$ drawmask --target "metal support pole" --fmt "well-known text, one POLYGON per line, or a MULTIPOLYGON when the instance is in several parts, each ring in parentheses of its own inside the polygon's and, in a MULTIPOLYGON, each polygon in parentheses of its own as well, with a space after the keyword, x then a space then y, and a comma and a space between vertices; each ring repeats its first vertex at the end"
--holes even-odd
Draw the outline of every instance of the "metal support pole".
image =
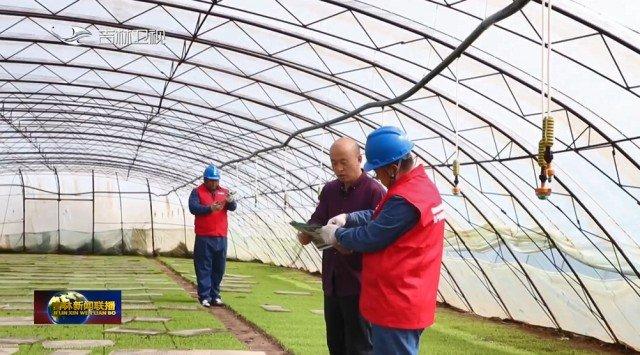
POLYGON ((25 187, 23 173, 22 175, 21 169, 19 169, 19 173, 21 181, 22 195, 22 210, 23 214, 22 223, 22 251, 25 252, 26 250, 26 200, 25 187))
POLYGON ((123 221, 123 213, 121 187, 120 189, 119 177, 116 171, 116 177, 118 190, 118 194, 120 210, 120 216, 121 236, 121 253, 124 254, 125 252, 124 232, 123 221))
POLYGON ((151 229, 152 249, 152 254, 154 257, 158 255, 156 253, 155 242, 154 227, 153 208, 152 199, 150 187, 148 177, 146 180, 147 184, 149 200, 150 213, 151 221, 151 229))
POLYGON ((54 172, 56 180, 57 188, 57 233, 58 239, 57 250, 58 254, 60 251, 61 243, 61 239, 60 218, 60 208, 61 196, 59 176, 58 175, 57 168, 54 168, 54 172))
POLYGON ((182 212, 183 220, 184 240, 184 244, 186 249, 188 250, 187 243, 187 231, 186 220, 185 209, 183 203, 183 202, 180 198, 180 196, 176 193, 178 192, 174 190, 174 192, 178 199, 180 203, 180 205, 182 212))
POLYGON ((95 179, 94 170, 92 170, 92 250, 92 254, 95 254, 95 179))

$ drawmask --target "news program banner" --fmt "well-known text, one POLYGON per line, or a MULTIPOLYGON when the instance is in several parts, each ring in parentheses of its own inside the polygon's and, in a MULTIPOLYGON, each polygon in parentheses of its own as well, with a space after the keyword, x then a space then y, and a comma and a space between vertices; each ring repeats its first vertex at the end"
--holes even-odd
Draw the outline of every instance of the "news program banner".
POLYGON ((105 291, 88 290, 82 291, 72 291, 68 290, 60 291, 48 290, 42 291, 36 290, 34 293, 34 324, 121 324, 121 314, 122 310, 121 291, 115 291, 111 290, 105 291))

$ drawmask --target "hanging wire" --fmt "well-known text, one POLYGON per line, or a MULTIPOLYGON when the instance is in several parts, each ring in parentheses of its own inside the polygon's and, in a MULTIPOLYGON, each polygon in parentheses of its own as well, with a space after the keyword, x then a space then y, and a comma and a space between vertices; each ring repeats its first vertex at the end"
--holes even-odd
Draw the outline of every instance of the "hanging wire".
POLYGON ((253 160, 254 170, 254 175, 252 181, 252 187, 254 198, 254 207, 258 207, 258 194, 257 179, 258 171, 257 166, 257 162, 253 160))
POLYGON ((546 82, 547 90, 547 98, 546 102, 547 116, 551 116, 551 93, 550 68, 551 68, 550 64, 551 50, 552 50, 551 45, 552 45, 551 40, 551 25, 552 5, 551 0, 546 0, 547 6, 547 30, 546 34, 547 36, 546 40, 547 46, 546 54, 547 84, 546 82))
POLYGON ((279 175, 280 188, 283 194, 284 208, 286 212, 287 207, 288 207, 286 202, 286 189, 287 187, 285 181, 285 177, 287 173, 284 163, 284 159, 281 159, 283 173, 279 175))
POLYGON ((484 18, 485 19, 487 18, 488 2, 488 0, 485 0, 484 18))
POLYGON ((459 123, 459 69, 459 56, 456 60, 455 69, 455 77, 456 81, 455 92, 455 110, 454 114, 455 118, 455 160, 458 160, 459 156, 459 133, 458 129, 459 123))
POLYGON ((551 115, 551 96, 550 73, 551 39, 551 16, 552 8, 551 0, 543 0, 541 3, 542 14, 541 23, 542 27, 541 36, 542 41, 541 52, 541 96, 542 136, 538 146, 538 151, 537 162, 541 170, 539 177, 541 184, 535 191, 539 199, 546 199, 551 193, 551 188, 545 184, 552 181, 554 173, 551 163, 553 159, 553 155, 551 151, 554 141, 554 119, 551 115))
POLYGON ((455 136, 455 156, 452 167, 453 172, 454 176, 454 186, 452 190, 454 195, 460 195, 459 180, 460 167, 459 158, 459 129, 458 131, 459 123, 459 62, 460 58, 458 57, 455 63, 455 77, 456 81, 455 88, 455 107, 454 118, 455 126, 454 124, 455 136))
MULTIPOLYGON (((235 169, 236 181, 238 182, 243 181, 240 179, 239 168, 239 164, 235 164, 235 169)), ((236 190, 236 191, 239 190, 239 186, 236 190)), ((239 197, 238 195, 237 197, 239 197)))
MULTIPOLYGON (((376 66, 378 62, 378 50, 374 50, 372 63, 371 66, 370 85, 371 85, 370 88, 373 88, 374 82, 374 81, 376 74, 379 74, 376 69, 376 66)), ((372 91, 374 90, 372 89, 371 89, 372 91)))
POLYGON ((283 154, 282 154, 285 159, 282 159, 282 162, 284 170, 284 181, 281 180, 282 184, 283 192, 283 198, 285 212, 290 205, 289 203, 287 191, 288 187, 288 176, 289 176, 286 162, 287 152, 288 147, 283 148, 283 154))
POLYGON ((321 156, 318 160, 318 172, 317 177, 320 177, 320 174, 324 175, 321 179, 320 184, 316 187, 318 200, 320 199, 321 191, 322 193, 322 188, 324 184, 324 180, 326 180, 326 175, 322 162, 327 153, 326 148, 326 136, 327 132, 323 128, 322 132, 321 141, 321 148, 320 152, 321 156))
MULTIPOLYGON (((431 60, 432 56, 432 52, 435 51, 433 47, 429 42, 427 38, 427 43, 429 47, 428 58, 426 65, 427 71, 430 71, 429 67, 431 60)), ((437 16, 440 5, 436 3, 436 8, 434 12, 434 16, 431 28, 434 32, 436 27, 437 21, 437 16)))
POLYGON ((546 118, 546 103, 545 99, 546 91, 546 84, 547 76, 546 63, 547 65, 546 56, 546 29, 546 14, 545 7, 546 9, 547 0, 542 0, 541 5, 542 12, 541 15, 541 26, 542 24, 541 35, 542 42, 541 51, 541 101, 542 119, 546 118))

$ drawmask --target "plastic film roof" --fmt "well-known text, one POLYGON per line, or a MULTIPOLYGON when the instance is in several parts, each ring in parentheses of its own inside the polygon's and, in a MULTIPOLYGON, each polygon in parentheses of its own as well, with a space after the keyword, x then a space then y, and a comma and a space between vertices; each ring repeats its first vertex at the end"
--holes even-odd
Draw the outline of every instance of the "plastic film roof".
POLYGON ((640 120, 640 26, 637 20, 639 1, 554 0, 551 24, 552 47, 550 80, 553 91, 552 113, 556 126, 553 197, 541 202, 534 195, 538 173, 535 156, 541 133, 541 2, 531 1, 523 10, 491 27, 453 64, 407 101, 382 109, 370 109, 345 121, 295 136, 286 148, 270 150, 246 160, 256 151, 281 144, 295 131, 335 118, 366 103, 397 97, 434 68, 487 16, 512 3, 500 0, 432 1, 318 1, 284 0, 236 1, 0 0, 0 162, 2 173, 66 171, 80 173, 94 172, 150 179, 171 191, 191 187, 207 163, 222 165, 225 184, 241 195, 241 206, 232 223, 232 232, 256 258, 318 270, 319 253, 310 249, 270 251, 270 243, 291 234, 286 221, 307 218, 317 199, 317 190, 332 177, 327 150, 336 137, 349 135, 363 144, 368 133, 382 123, 401 126, 416 143, 415 152, 442 193, 448 210, 446 247, 439 300, 482 315, 502 317, 572 331, 640 348, 640 297, 640 120), (455 144, 459 142, 463 196, 450 195, 455 144), (250 244, 257 230, 265 242, 250 244))

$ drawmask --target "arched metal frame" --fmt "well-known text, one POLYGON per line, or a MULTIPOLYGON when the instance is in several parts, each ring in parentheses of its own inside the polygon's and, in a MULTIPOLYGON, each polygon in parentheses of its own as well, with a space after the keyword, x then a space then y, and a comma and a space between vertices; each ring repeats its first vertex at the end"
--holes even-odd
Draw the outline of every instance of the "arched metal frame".
MULTIPOLYGON (((53 37, 23 38, 13 35, 10 26, 2 26, 0 42, 26 46, 11 56, 0 55, 2 114, 0 118, 0 165, 15 173, 38 170, 119 173, 171 184, 165 194, 182 192, 194 185, 202 166, 212 161, 228 168, 244 198, 240 200, 244 218, 265 227, 279 243, 278 252, 260 234, 261 247, 271 252, 272 258, 293 265, 297 258, 282 241, 287 219, 305 217, 304 210, 315 203, 315 189, 328 174, 327 146, 317 140, 324 129, 332 136, 362 136, 379 124, 380 112, 364 111, 346 124, 322 124, 365 103, 390 99, 420 79, 411 73, 433 69, 430 63, 418 62, 394 53, 392 48, 423 42, 440 60, 461 41, 398 13, 376 7, 376 1, 358 3, 329 0, 315 6, 326 6, 326 15, 306 24, 284 0, 268 1, 286 10, 292 17, 283 20, 235 1, 194 1, 192 6, 161 1, 145 0, 149 8, 123 21, 66 14, 66 7, 56 10, 0 7, 0 15, 18 22, 39 20, 97 28, 134 30, 141 27, 134 19, 153 11, 163 11, 185 30, 165 32, 168 40, 177 45, 162 54, 138 46, 82 45, 75 47, 102 58, 110 66, 58 58, 49 50, 63 44, 53 37), (344 14, 352 17, 366 36, 361 41, 318 27, 344 14), (260 216, 261 204, 280 205, 287 193, 299 193, 303 200, 291 211, 281 208, 281 219, 273 223, 260 216), (403 39, 379 47, 363 19, 394 27, 403 39), (292 46, 272 52, 263 47, 253 31, 259 30, 289 39, 292 46), (240 30, 255 46, 210 39, 216 31, 223 33, 225 25, 240 30), (306 60, 294 61, 281 54, 304 47, 316 55, 322 66, 311 66, 306 60), (348 74, 367 70, 387 88, 376 88, 350 78, 348 74), (347 59, 353 67, 340 72, 330 69, 330 55, 347 59), (199 54, 209 50, 228 61, 204 63, 199 54), (262 69, 253 74, 233 58, 256 62, 262 69), (227 89, 213 74, 242 83, 239 87, 227 89), (294 188, 277 190, 272 182, 282 176, 294 188), (36 47, 52 57, 23 56, 19 54, 36 47), (250 184, 258 186, 260 204, 251 205, 250 184), (263 74, 276 69, 289 77, 281 82, 263 74), (145 59, 155 67, 145 72, 131 64, 145 59), (319 83, 314 90, 302 90, 302 77, 319 83), (117 67, 107 61, 120 55, 132 60, 117 67), (127 82, 147 83, 138 90, 126 89, 127 82), (188 75, 191 70, 212 80, 198 81, 188 75), (60 75, 66 69, 82 75, 72 79, 60 75), (32 68, 18 75, 11 71, 19 66, 32 68), (103 81, 82 82, 86 74, 103 81), (341 96, 323 94, 322 90, 337 90, 341 96), (288 107, 308 103, 307 111, 288 107), (265 95, 246 92, 246 88, 260 89, 265 95), (281 104, 270 92, 288 98, 281 104), (290 131, 273 121, 289 122, 290 131), (190 98, 175 93, 188 89, 190 98), (194 23, 180 22, 180 14, 194 23), (287 153, 280 145, 290 141, 287 153), (121 78, 110 82, 108 75, 121 78), (205 94, 222 101, 201 97, 205 94)), ((539 205, 529 195, 536 183, 534 143, 523 141, 516 131, 497 122, 473 101, 481 99, 494 110, 520 122, 518 127, 539 131, 538 112, 524 112, 516 90, 539 96, 536 76, 475 45, 461 57, 485 69, 481 74, 459 79, 460 87, 475 98, 461 101, 459 107, 474 128, 460 131, 461 164, 477 169, 478 179, 462 176, 470 191, 462 197, 444 196, 452 212, 447 226, 470 257, 466 257, 448 242, 508 317, 515 319, 494 283, 456 226, 469 224, 480 236, 479 226, 488 226, 502 243, 490 252, 507 267, 557 329, 564 328, 526 268, 542 263, 556 270, 614 342, 621 341, 584 281, 583 267, 575 268, 577 261, 560 250, 551 237, 551 227, 570 224, 610 265, 610 269, 640 298, 638 265, 624 250, 639 241, 625 233, 624 223, 598 205, 579 183, 560 174, 556 181, 561 195, 569 200, 574 210, 558 212, 539 205), (485 208, 501 210, 501 222, 508 221, 537 246, 539 257, 533 265, 527 256, 513 251, 495 223, 496 214, 483 212, 485 208), (517 110, 492 92, 474 87, 474 81, 499 77, 517 105, 517 110), (508 213, 481 184, 483 178, 514 206, 508 213), (534 226, 548 237, 552 250, 539 245, 528 234, 534 226), (482 130, 489 132, 482 137, 492 145, 475 140, 473 135, 482 130), (580 218, 597 227, 597 231, 582 228, 580 218), (609 233, 612 219, 620 229, 609 233), (519 170, 523 162, 531 163, 531 169, 519 170), (480 218, 471 217, 468 207, 480 218), (519 223, 522 216, 531 224, 519 223)), ((572 140, 557 139, 557 156, 569 155, 585 162, 610 188, 619 190, 630 201, 640 205, 640 188, 621 179, 622 174, 640 174, 640 136, 616 126, 558 89, 554 95, 555 114, 567 121, 572 140), (615 175, 585 154, 603 148, 611 149, 615 175)), ((455 101, 449 86, 457 79, 450 69, 405 102, 388 107, 397 123, 406 128, 416 127, 430 135, 415 151, 432 171, 441 188, 449 189, 455 133, 451 123, 455 101), (432 99, 439 101, 444 117, 421 111, 411 104, 432 99), (442 145, 442 153, 428 149, 430 139, 442 145)), ((622 35, 574 14, 563 1, 553 9, 564 19, 593 31, 553 43, 576 42, 592 36, 601 37, 623 82, 581 60, 554 48, 552 53, 638 99, 640 95, 610 44, 614 42, 640 58, 640 49, 622 35)), ((508 24, 498 24, 491 30, 539 46, 540 38, 529 10, 539 5, 531 4, 519 13, 538 37, 529 37, 508 24)), ((424 1, 472 22, 483 18, 465 7, 465 1, 454 2, 424 1)), ((443 275, 471 312, 476 308, 444 262, 443 275)), ((315 249, 302 248, 315 265, 320 256, 315 249)), ((560 210, 567 205, 550 199, 550 205, 560 210)))

